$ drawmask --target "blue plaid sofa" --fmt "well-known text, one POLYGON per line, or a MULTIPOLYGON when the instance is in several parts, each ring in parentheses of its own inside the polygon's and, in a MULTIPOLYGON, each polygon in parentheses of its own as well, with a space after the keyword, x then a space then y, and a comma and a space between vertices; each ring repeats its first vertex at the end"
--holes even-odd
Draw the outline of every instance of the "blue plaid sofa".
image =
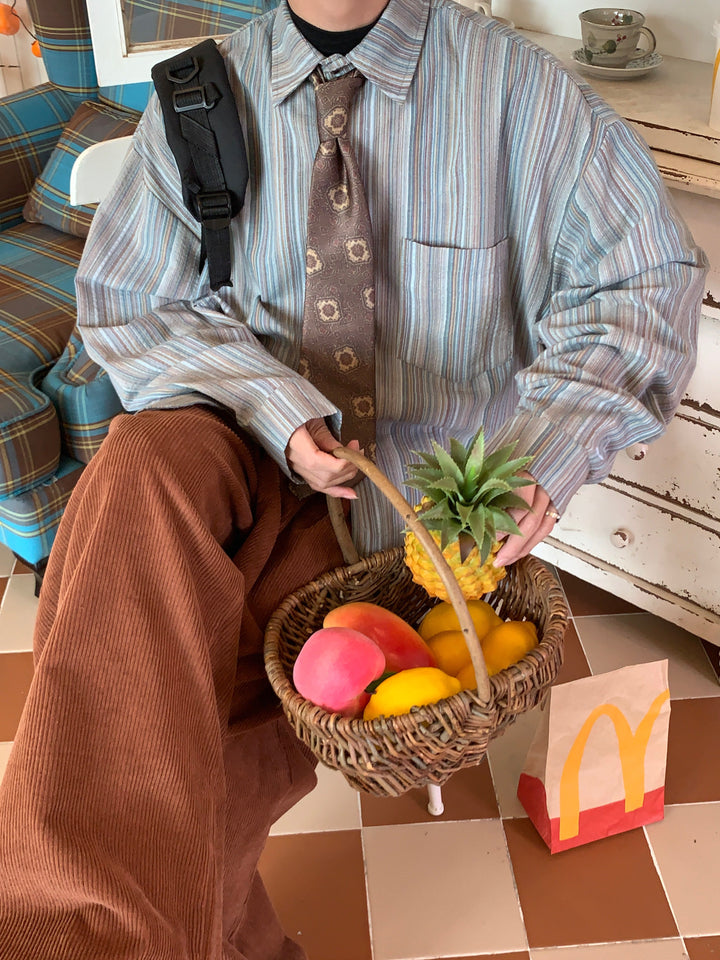
POLYGON ((39 583, 62 513, 80 473, 98 447, 120 405, 106 374, 88 358, 76 330, 74 277, 94 209, 69 207, 69 174, 76 154, 96 140, 132 133, 149 96, 149 83, 109 89, 98 88, 84 0, 30 0, 29 8, 50 82, 0 100, 0 541, 35 570, 39 583))
MULTIPOLYGON (((97 85, 85 0, 29 0, 29 8, 50 82, 0 100, 0 541, 35 571, 38 588, 65 505, 83 469, 98 448, 121 405, 105 372, 88 357, 77 331, 74 279, 94 208, 69 206, 69 174, 77 153, 98 141, 132 134, 151 90, 149 82, 109 88, 97 85)), ((124 11, 132 31, 136 20, 145 32, 141 40, 168 39, 228 33, 275 2, 239 0, 125 0, 124 11)))

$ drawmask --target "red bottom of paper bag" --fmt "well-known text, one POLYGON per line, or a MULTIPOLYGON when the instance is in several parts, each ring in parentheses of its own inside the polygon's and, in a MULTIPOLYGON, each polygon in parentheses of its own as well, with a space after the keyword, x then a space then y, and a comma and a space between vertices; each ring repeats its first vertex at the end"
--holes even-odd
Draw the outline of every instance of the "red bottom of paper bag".
POLYGON ((548 817, 545 786, 541 780, 523 773, 519 780, 517 796, 552 854, 664 819, 664 786, 645 794, 643 806, 626 813, 625 799, 579 812, 579 832, 576 836, 560 840, 559 835, 560 819, 548 817))

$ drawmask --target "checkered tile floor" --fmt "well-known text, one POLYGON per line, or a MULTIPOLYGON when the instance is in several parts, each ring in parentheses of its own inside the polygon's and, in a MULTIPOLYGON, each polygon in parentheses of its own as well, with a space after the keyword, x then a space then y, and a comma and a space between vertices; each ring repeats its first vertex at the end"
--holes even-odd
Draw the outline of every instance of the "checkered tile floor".
MULTIPOLYGON (((261 862, 264 878, 288 933, 304 945, 311 960, 480 960, 704 960, 720 960, 720 686, 715 671, 719 652, 685 632, 561 572, 572 615, 561 682, 639 662, 669 658, 672 701, 665 818, 658 823, 551 857, 515 797, 516 782, 538 718, 528 713, 494 741, 482 766, 456 774, 443 789, 444 815, 434 818, 427 813, 425 790, 387 801, 355 793, 340 775, 321 768, 317 788, 275 825, 261 862)), ((0 547, 0 773, 1 777, 32 676, 31 637, 36 607, 32 576, 0 547)))

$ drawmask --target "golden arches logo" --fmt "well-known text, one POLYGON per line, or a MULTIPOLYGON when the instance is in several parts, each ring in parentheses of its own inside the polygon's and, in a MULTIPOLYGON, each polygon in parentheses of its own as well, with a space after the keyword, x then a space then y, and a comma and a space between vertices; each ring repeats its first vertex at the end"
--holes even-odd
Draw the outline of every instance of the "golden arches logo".
POLYGON ((600 717, 605 716, 612 721, 618 743, 625 797, 625 811, 629 812, 643 806, 645 794, 645 757, 652 730, 665 702, 671 697, 667 688, 656 697, 634 733, 623 712, 614 704, 601 704, 592 711, 583 725, 570 749, 562 771, 560 785, 560 811, 559 840, 565 840, 577 836, 579 832, 580 803, 579 796, 579 774, 584 753, 591 731, 600 717))

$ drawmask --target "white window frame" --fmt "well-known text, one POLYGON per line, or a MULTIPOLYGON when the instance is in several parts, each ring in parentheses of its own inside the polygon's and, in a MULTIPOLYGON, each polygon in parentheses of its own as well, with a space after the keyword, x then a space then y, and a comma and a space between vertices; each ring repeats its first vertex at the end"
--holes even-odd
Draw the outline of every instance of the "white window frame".
POLYGON ((176 41, 157 41, 128 48, 122 14, 122 0, 87 0, 87 5, 94 56, 99 85, 110 86, 151 81, 151 68, 157 62, 181 52, 207 37, 187 38, 180 43, 176 41))

